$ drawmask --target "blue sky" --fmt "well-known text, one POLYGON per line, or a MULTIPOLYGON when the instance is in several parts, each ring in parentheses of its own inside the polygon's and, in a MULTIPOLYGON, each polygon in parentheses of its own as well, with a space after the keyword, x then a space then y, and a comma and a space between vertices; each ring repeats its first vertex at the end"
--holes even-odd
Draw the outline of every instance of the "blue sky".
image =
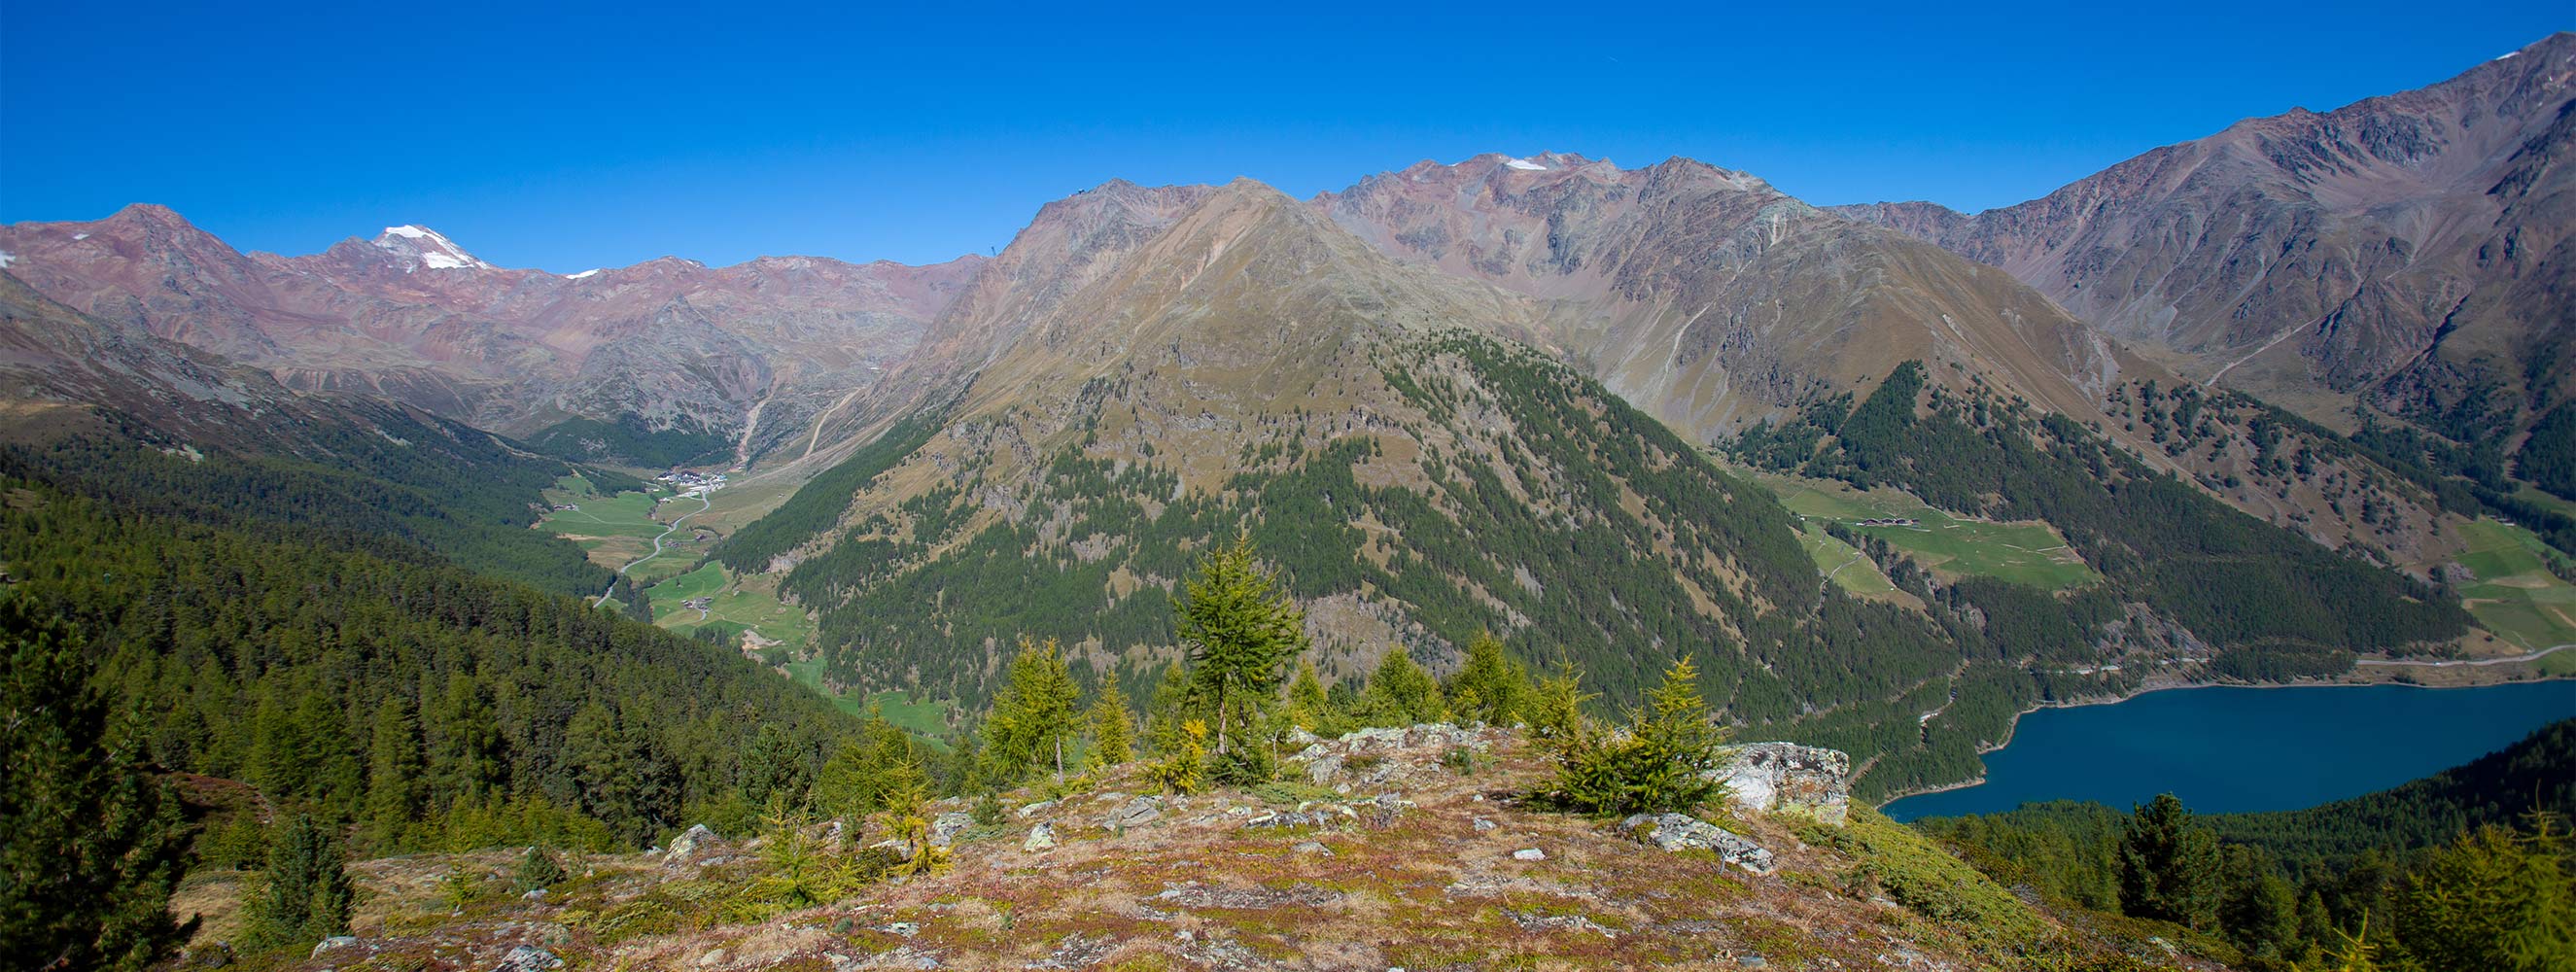
POLYGON ((564 272, 673 254, 718 264, 783 252, 922 263, 1004 245, 1041 203, 1118 176, 1146 184, 1254 177, 1302 197, 1421 160, 1562 149, 1638 166, 1678 154, 1753 172, 1816 204, 1921 198, 1971 210, 2028 199, 2138 152, 2296 106, 2320 109, 2427 84, 2576 24, 2571 0, 2529 2, 2087 5, 1802 4, 1751 11, 1621 4, 1297 9, 1296 16, 1210 15, 1206 7, 1093 14, 987 5, 956 16, 841 8, 501 5, 416 0, 396 5, 0 3, 0 221, 101 218, 129 201, 163 202, 241 248, 303 254, 398 222, 431 225, 491 262, 564 272))

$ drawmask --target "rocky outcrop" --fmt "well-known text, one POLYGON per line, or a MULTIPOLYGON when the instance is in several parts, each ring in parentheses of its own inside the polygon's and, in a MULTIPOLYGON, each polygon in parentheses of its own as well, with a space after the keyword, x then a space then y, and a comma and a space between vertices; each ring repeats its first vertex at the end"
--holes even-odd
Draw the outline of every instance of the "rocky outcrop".
POLYGON ((1781 742, 1765 742, 1739 746, 1725 763, 1703 775, 1723 787, 1730 802, 1743 809, 1760 813, 1792 812, 1811 815, 1823 822, 1840 825, 1847 819, 1852 774, 1850 757, 1841 751, 1781 742))
POLYGON ((1287 759, 1303 766, 1309 781, 1320 786, 1340 782, 1346 787, 1363 787, 1394 783, 1400 785, 1406 774, 1439 769, 1439 761, 1455 750, 1482 752, 1489 748, 1486 731, 1473 730, 1446 723, 1428 723, 1405 727, 1366 728, 1329 740, 1320 740, 1310 734, 1299 733, 1309 744, 1287 759), (1352 772, 1354 762, 1367 766, 1365 770, 1352 772))
POLYGON ((1688 815, 1669 813, 1659 815, 1639 814, 1628 817, 1621 824, 1622 829, 1667 852, 1687 850, 1709 850, 1722 860, 1757 874, 1769 874, 1775 869, 1775 857, 1772 852, 1744 837, 1688 815))
POLYGON ((949 846, 958 834, 974 826, 975 820, 971 814, 963 811, 950 811, 939 814, 932 822, 931 845, 943 847, 949 846))
POLYGON ((1144 825, 1162 819, 1163 800, 1153 796, 1137 796, 1122 803, 1102 819, 1102 826, 1113 831, 1121 831, 1125 828, 1144 825))
POLYGON ((551 972, 565 967, 565 960, 543 949, 522 945, 511 949, 494 968, 492 972, 551 972))
POLYGON ((694 825, 680 836, 672 841, 665 853, 665 860, 672 862, 684 862, 696 856, 713 850, 722 844, 722 839, 704 825, 694 825))

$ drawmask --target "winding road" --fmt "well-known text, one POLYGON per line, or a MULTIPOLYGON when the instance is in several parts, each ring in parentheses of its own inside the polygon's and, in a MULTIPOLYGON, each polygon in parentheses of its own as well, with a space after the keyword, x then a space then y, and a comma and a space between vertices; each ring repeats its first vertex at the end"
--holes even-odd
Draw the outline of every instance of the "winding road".
MULTIPOLYGON (((673 520, 662 533, 653 539, 653 551, 618 569, 617 574, 621 577, 634 567, 659 556, 664 551, 664 539, 679 528, 688 518, 707 511, 711 506, 711 502, 702 490, 696 497, 701 503, 701 509, 684 514, 673 520)), ((593 604, 594 608, 602 606, 614 593, 614 581, 593 604)))
POLYGON ((2355 665, 2435 667, 2470 666, 2482 666, 2533 661, 2556 652, 2576 647, 2576 643, 2567 643, 2516 656, 2468 660, 2364 659, 2356 661, 2355 665))

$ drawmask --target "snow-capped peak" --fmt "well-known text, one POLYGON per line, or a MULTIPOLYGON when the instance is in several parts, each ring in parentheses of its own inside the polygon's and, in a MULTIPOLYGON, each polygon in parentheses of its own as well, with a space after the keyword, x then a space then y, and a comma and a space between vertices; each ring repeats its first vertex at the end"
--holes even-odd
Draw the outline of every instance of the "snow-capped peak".
POLYGON ((1503 165, 1513 169, 1528 171, 1546 171, 1549 167, 1545 165, 1528 159, 1518 158, 1510 158, 1503 165))
POLYGON ((565 275, 566 279, 579 280, 593 276, 602 272, 601 268, 592 269, 565 275))
POLYGON ((408 259, 406 272, 424 267, 431 269, 490 268, 489 264, 465 251, 437 232, 417 225, 388 226, 372 244, 377 247, 408 259))

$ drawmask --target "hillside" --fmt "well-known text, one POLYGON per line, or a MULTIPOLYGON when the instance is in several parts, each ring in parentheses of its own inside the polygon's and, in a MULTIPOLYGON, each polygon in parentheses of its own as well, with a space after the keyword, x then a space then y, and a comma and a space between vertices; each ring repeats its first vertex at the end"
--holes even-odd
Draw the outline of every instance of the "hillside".
MULTIPOLYGON (((2201 611, 2176 577, 2084 593, 2069 605, 2004 584, 1969 584, 1980 606, 1956 615, 1823 585, 1796 520, 1763 489, 1711 467, 1688 442, 1563 362, 1495 335, 1525 331, 1550 312, 1543 301, 1388 257, 1338 224, 1255 183, 1155 191, 1116 182, 1049 207, 933 327, 920 355, 885 382, 918 404, 854 440, 846 459, 712 552, 734 574, 775 574, 780 593, 818 614, 811 662, 840 690, 918 689, 974 705, 994 684, 999 653, 1022 636, 1064 638, 1081 670, 1113 674, 1137 693, 1174 650, 1166 599, 1195 552, 1244 532, 1304 605, 1325 676, 1352 678, 1396 645, 1444 671, 1470 636, 1490 629, 1541 665, 1570 660, 1606 691, 1627 692, 1673 657, 1693 657, 1730 720, 1870 755, 1861 788, 1874 795, 1972 776, 1978 748, 2003 740, 2013 714, 2043 699, 2124 691, 2155 661, 2232 659, 2227 672, 2265 678, 2312 670, 2327 634, 2312 612, 2269 617, 2251 604, 2201 611)), ((2425 593, 2232 512, 2187 486, 2181 509, 2289 564, 2314 564, 2334 581, 2313 596, 2317 611, 2392 610, 2362 648, 2394 651, 2459 633, 2456 608, 2402 606, 2425 593)), ((1946 371, 1960 387, 1982 388, 1978 369, 1946 371)), ((1962 512, 1984 513, 1979 500, 1940 494, 1962 512)), ((2132 510, 2150 530, 2172 511, 2132 510)), ((2123 556, 2088 540, 2082 555, 2123 556)))
POLYGON ((2098 333, 2009 276, 1876 226, 1857 225, 1781 193, 1758 177, 1679 158, 1636 170, 1558 152, 1522 159, 1487 154, 1451 166, 1426 162, 1317 197, 1313 205, 1394 258, 1489 282, 1534 299, 1539 319, 1490 332, 1552 350, 1698 445, 1722 443, 1756 425, 1776 425, 1838 395, 1862 395, 1903 361, 1924 361, 1926 380, 1962 393, 1989 391, 2092 426, 2154 469, 2175 471, 2229 505, 2337 549, 2360 543, 2365 555, 2391 567, 2440 561, 2458 551, 2457 521, 2424 489, 2405 486, 2371 459, 2342 450, 2321 469, 2278 467, 2184 446, 2214 437, 2266 443, 2258 451, 2336 453, 2325 430, 2239 414, 2244 409, 2185 409, 2179 438, 2138 420, 2131 398, 2188 385, 2161 365, 2098 333), (2371 517, 2343 495, 2358 488, 2373 493, 2371 517))
MULTIPOLYGON (((528 531, 542 490, 578 467, 414 408, 358 395, 304 395, 289 391, 263 372, 47 301, 6 273, 0 276, 0 374, 9 380, 0 394, 0 453, 15 474, 144 511, 202 524, 285 526, 305 532, 309 542, 348 549, 431 551, 472 569, 565 594, 602 591, 615 580, 572 545, 528 531)), ((606 483, 633 482, 611 473, 590 472, 606 483)))
POLYGON ((2568 303, 2570 170, 2566 164, 2576 115, 2576 34, 2560 33, 2440 83, 2319 113, 2304 109, 2243 121, 2209 137, 2156 149, 2026 203, 1969 215, 1922 202, 1841 207, 1842 216, 1897 228, 2013 274, 2086 321, 2193 381, 2247 391, 2347 433, 2371 421, 2409 423, 2439 436, 2459 457, 2432 465, 2501 487, 2509 476, 2576 496, 2564 471, 2572 418, 2549 419, 2576 390, 2563 382, 2576 312, 2568 303))

